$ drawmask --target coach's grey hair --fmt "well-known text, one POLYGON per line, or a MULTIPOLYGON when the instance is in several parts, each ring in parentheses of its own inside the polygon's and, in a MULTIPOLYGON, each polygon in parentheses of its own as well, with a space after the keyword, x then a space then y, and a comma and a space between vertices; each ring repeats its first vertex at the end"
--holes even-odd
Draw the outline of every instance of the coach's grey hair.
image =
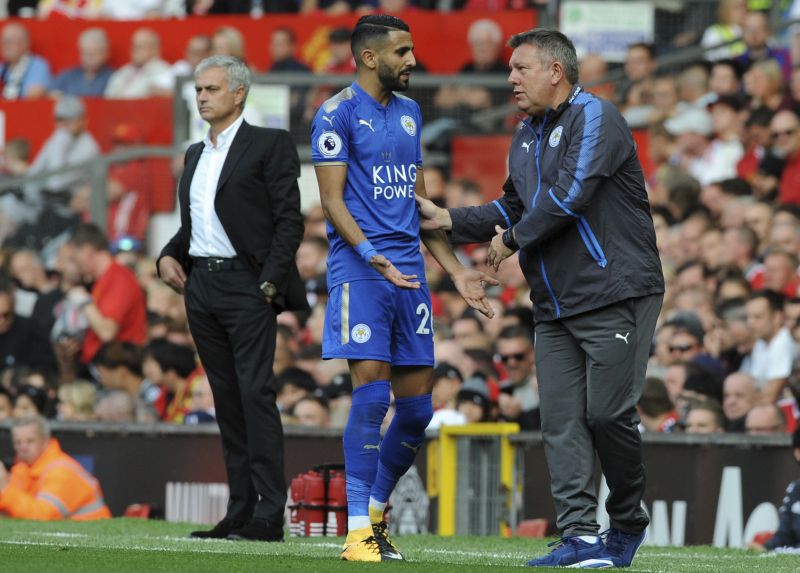
POLYGON ((557 61, 564 66, 566 77, 570 84, 577 84, 579 79, 577 54, 573 43, 562 33, 556 30, 539 28, 513 35, 507 44, 514 49, 525 43, 536 47, 539 51, 544 63, 548 64, 557 61))
POLYGON ((202 60, 197 66, 194 72, 195 79, 203 71, 212 68, 220 68, 224 70, 228 79, 229 91, 234 92, 241 86, 244 86, 245 94, 242 104, 243 107, 250 89, 251 81, 251 74, 249 69, 245 63, 240 59, 232 56, 220 55, 215 55, 202 60))
POLYGON ((37 426, 40 435, 47 440, 49 440, 51 436, 50 428, 44 417, 36 415, 38 416, 35 416, 24 417, 13 421, 12 426, 12 433, 15 428, 25 427, 33 425, 37 426))

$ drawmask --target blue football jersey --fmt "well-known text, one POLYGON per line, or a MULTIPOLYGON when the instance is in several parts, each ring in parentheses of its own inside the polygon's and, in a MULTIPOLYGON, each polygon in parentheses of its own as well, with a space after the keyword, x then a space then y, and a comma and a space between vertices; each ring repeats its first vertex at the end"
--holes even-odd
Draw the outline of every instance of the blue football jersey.
MULTIPOLYGON (((385 108, 354 82, 322 105, 312 124, 312 158, 315 165, 334 164, 347 165, 347 177, 344 190, 344 201, 349 211, 372 245, 404 274, 415 274, 424 282, 424 266, 419 243, 419 224, 414 192, 418 169, 422 164, 420 139, 421 115, 418 104, 405 96, 393 94, 385 108)), ((329 221, 327 231, 330 247, 327 265, 327 278, 329 288, 352 280, 382 278, 380 274, 362 260, 354 248, 341 238, 329 221)))

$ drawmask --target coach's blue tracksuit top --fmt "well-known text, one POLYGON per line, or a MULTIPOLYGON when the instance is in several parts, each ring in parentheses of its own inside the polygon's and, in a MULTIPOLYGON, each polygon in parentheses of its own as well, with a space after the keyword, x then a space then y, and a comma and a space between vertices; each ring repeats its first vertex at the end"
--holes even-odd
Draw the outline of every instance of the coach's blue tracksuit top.
POLYGON ((574 86, 569 98, 556 109, 550 109, 541 117, 525 121, 513 138, 509 155, 509 175, 503 186, 503 197, 480 207, 451 209, 453 243, 486 242, 495 234, 494 226, 513 227, 520 247, 520 264, 530 286, 536 320, 547 321, 579 314, 627 299, 664 292, 664 282, 642 171, 630 130, 615 106, 574 86))

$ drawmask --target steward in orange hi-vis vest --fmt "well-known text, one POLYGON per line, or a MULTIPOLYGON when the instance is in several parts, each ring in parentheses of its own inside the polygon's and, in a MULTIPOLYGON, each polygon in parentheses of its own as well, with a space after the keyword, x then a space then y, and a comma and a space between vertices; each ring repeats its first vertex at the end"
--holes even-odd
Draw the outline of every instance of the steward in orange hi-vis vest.
POLYGON ((57 440, 50 437, 46 422, 40 418, 33 418, 15 423, 12 433, 17 460, 9 475, 0 464, 0 513, 15 518, 42 520, 89 520, 111 518, 111 513, 105 504, 99 482, 73 458, 62 451, 57 440))

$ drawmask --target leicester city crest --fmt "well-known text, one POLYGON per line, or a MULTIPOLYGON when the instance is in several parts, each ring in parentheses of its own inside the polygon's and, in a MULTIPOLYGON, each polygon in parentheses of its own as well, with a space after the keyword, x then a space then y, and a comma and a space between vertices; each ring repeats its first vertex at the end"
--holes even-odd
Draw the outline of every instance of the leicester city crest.
POLYGON ((562 126, 557 126, 551 133, 549 139, 549 145, 554 148, 559 144, 562 136, 563 128, 562 126))
POLYGON ((370 327, 365 324, 361 323, 354 326, 351 333, 352 339, 357 343, 363 344, 369 340, 371 336, 371 331, 370 327))
POLYGON ((411 136, 415 136, 417 128, 415 120, 411 116, 403 115, 400 120, 402 128, 411 136))

